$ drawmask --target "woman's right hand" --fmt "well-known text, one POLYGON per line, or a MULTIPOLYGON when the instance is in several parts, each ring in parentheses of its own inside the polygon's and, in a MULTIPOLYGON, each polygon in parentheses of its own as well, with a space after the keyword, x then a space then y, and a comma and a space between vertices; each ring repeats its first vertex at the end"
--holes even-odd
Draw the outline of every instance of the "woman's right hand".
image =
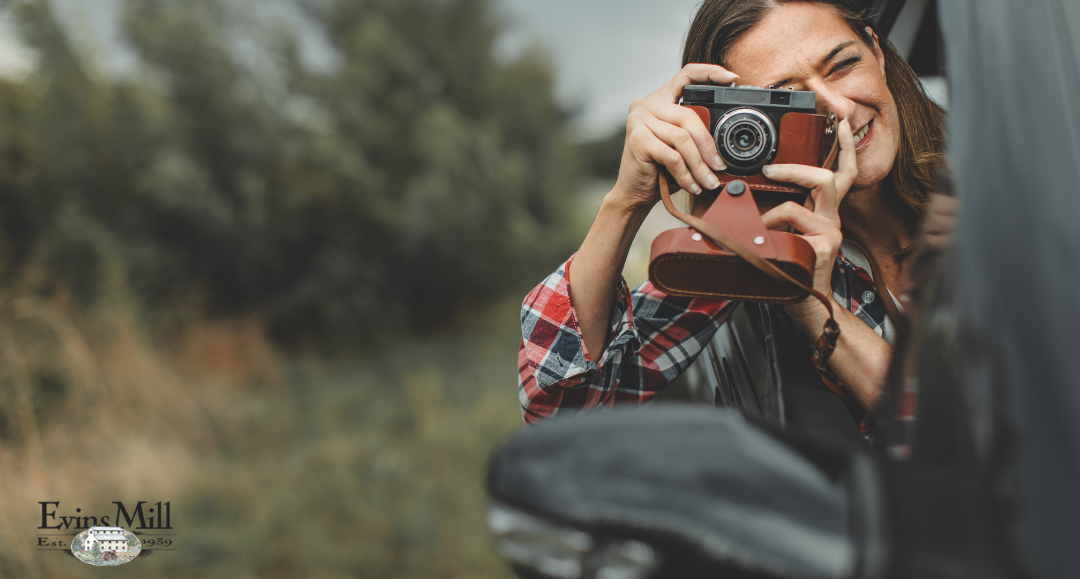
POLYGON ((716 189, 720 183, 714 172, 727 169, 719 155, 712 134, 695 112, 677 104, 685 85, 710 83, 729 84, 739 77, 721 66, 702 64, 688 64, 673 78, 661 88, 644 98, 635 100, 631 105, 627 121, 626 139, 617 182, 610 195, 627 209, 654 205, 659 198, 658 187, 659 165, 665 166, 679 187, 696 195, 704 189, 716 189))

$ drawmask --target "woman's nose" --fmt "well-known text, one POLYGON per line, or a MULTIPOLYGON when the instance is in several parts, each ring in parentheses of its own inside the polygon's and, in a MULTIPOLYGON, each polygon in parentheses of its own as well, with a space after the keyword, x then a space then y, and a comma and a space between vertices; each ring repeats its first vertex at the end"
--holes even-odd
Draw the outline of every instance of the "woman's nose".
POLYGON ((854 101, 839 94, 831 90, 823 82, 818 85, 807 88, 816 92, 816 107, 819 113, 827 115, 831 112, 836 114, 839 120, 850 118, 853 114, 856 106, 854 101))

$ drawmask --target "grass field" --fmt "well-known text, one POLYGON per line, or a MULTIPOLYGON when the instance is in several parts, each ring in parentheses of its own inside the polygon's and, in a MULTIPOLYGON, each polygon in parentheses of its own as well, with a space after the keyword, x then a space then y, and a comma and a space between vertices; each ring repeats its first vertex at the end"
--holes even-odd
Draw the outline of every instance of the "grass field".
POLYGON ((515 389, 519 301, 514 298, 462 316, 453 327, 421 338, 389 334, 382 343, 335 359, 284 355, 268 342, 258 319, 227 322, 193 321, 150 335, 133 306, 105 305, 83 315, 61 303, 15 300, 0 315, 0 578, 65 578, 95 577, 96 569, 60 552, 35 550, 43 501, 60 501, 57 515, 112 513, 114 501, 170 501, 175 552, 146 549, 137 560, 109 571, 114 577, 292 578, 325 577, 422 578, 511 577, 491 549, 483 524, 483 474, 487 455, 500 439, 521 425, 515 389))

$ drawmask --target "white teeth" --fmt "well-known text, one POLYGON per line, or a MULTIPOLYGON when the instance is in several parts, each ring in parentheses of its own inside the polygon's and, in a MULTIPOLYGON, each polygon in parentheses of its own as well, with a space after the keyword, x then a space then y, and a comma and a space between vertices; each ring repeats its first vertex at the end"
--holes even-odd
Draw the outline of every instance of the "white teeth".
POLYGON ((867 134, 871 124, 867 124, 864 128, 854 135, 854 141, 857 143, 863 139, 867 134))

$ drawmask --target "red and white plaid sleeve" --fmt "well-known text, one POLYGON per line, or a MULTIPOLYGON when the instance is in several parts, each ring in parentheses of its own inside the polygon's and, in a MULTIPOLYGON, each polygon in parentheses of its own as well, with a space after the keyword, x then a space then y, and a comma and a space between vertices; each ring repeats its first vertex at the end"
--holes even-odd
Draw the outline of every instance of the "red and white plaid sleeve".
POLYGON ((623 404, 643 404, 657 394, 688 367, 701 352, 730 311, 734 302, 672 297, 658 290, 648 281, 632 293, 623 280, 618 287, 612 309, 607 349, 597 355, 586 350, 570 294, 568 272, 572 258, 526 296, 521 309, 522 339, 519 352, 519 397, 524 420, 530 424, 557 414, 623 404))

